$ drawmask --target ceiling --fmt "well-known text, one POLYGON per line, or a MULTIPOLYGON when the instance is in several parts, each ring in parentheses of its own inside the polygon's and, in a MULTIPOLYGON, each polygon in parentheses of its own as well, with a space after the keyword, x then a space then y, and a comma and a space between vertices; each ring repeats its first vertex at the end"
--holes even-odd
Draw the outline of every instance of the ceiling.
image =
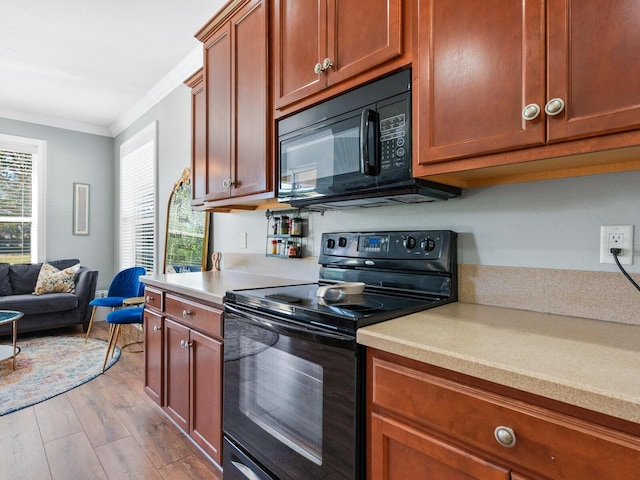
POLYGON ((110 136, 116 135, 194 72, 202 63, 201 45, 193 36, 224 4, 227 0, 189 0, 185 2, 171 0, 2 0, 2 12, 0 16, 0 117, 8 118, 110 136))

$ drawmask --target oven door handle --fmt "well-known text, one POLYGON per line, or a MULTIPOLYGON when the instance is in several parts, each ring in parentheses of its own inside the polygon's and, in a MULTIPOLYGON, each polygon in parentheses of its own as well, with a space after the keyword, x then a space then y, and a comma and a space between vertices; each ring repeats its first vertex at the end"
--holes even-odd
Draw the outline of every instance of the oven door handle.
POLYGON ((261 318, 249 312, 225 303, 225 310, 251 322, 259 324, 262 327, 273 332, 285 335, 294 332, 304 336, 312 336, 317 340, 322 342, 322 339, 326 339, 333 344, 338 343, 343 344, 352 350, 355 339, 353 336, 329 331, 325 329, 306 326, 294 323, 287 323, 277 320, 272 316, 261 312, 260 314, 268 318, 261 318))

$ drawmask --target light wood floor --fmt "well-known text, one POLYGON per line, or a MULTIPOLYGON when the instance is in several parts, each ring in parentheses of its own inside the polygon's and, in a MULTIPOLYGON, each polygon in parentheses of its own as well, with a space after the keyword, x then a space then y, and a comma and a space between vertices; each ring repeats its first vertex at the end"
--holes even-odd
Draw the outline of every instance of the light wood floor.
MULTIPOLYGON (((104 374, 77 388, 34 406, 0 417, 0 480, 16 480, 169 479, 173 480, 192 479, 222 479, 221 472, 162 414, 160 409, 143 393, 143 354, 123 352, 119 361, 104 374)), ((107 323, 100 322, 93 326, 91 337, 107 338, 107 323)), ((81 328, 52 331, 46 334, 83 335, 81 328)))

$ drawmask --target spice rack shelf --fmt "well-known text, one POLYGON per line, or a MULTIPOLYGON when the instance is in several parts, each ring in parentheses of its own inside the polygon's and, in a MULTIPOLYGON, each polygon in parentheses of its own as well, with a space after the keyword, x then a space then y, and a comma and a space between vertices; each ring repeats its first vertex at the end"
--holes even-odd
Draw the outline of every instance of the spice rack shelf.
POLYGON ((275 212, 267 210, 266 214, 267 220, 266 251, 266 257, 289 258, 302 258, 306 241, 305 228, 306 220, 301 215, 300 210, 286 210, 275 212))

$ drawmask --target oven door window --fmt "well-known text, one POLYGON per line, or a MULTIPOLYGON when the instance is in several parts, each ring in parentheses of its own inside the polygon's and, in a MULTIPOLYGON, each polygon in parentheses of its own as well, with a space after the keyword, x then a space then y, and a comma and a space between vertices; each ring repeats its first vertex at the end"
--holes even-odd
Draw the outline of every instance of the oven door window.
POLYGON ((311 335, 305 335, 295 331, 276 331, 233 315, 225 314, 224 432, 245 448, 249 455, 281 479, 352 478, 355 459, 356 361, 354 351, 323 344, 311 335))
POLYGON ((267 348, 262 352, 246 359, 242 364, 239 382, 239 407, 241 412, 259 427, 301 455, 318 465, 322 465, 322 419, 323 369, 320 365, 275 348, 267 348))

